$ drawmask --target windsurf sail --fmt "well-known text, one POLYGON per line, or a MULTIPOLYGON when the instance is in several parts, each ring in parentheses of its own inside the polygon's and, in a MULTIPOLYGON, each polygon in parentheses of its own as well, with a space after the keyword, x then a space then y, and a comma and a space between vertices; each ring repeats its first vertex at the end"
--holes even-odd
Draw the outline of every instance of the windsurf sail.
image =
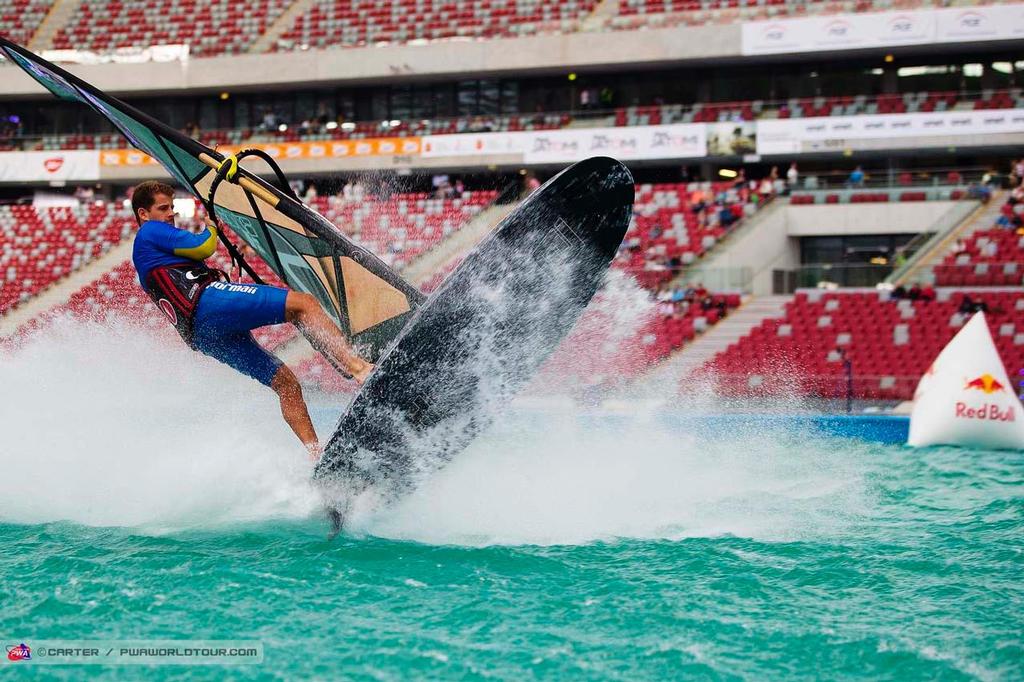
POLYGON ((232 182, 220 182, 213 197, 210 192, 221 164, 227 157, 100 90, 16 44, 0 37, 0 52, 58 98, 87 104, 117 127, 134 146, 160 163, 173 178, 209 207, 212 200, 217 218, 224 222, 262 258, 290 289, 311 293, 365 357, 372 362, 399 332, 426 297, 369 251, 348 239, 334 224, 292 196, 240 166, 232 182))

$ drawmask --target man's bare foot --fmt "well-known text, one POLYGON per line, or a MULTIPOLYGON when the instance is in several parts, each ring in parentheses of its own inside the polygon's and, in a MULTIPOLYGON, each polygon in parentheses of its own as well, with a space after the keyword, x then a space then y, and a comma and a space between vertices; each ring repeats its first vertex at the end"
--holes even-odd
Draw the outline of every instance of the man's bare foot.
POLYGON ((369 375, 374 370, 374 365, 364 361, 362 370, 353 373, 353 377, 357 384, 361 385, 365 382, 369 375))

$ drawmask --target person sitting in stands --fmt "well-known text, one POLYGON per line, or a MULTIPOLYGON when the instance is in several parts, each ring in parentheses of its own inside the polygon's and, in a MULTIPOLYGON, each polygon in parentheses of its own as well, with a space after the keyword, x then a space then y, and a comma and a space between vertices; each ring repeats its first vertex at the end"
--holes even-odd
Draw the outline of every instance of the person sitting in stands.
POLYGON ((854 187, 863 187, 865 180, 865 174, 861 166, 857 166, 850 174, 848 180, 848 185, 854 187))
POLYGON ((912 301, 920 300, 921 296, 921 288, 919 284, 914 282, 907 293, 907 298, 912 301))
POLYGON ((930 284, 926 284, 921 288, 919 297, 921 301, 927 302, 930 301, 934 301, 936 297, 936 293, 934 288, 930 284))
POLYGON ((963 314, 972 314, 976 312, 982 312, 989 313, 989 306, 983 301, 974 301, 969 295, 965 294, 957 311, 963 314))
POLYGON ((906 288, 902 285, 898 285, 891 291, 890 295, 890 299, 895 300, 899 300, 907 298, 907 292, 906 288))

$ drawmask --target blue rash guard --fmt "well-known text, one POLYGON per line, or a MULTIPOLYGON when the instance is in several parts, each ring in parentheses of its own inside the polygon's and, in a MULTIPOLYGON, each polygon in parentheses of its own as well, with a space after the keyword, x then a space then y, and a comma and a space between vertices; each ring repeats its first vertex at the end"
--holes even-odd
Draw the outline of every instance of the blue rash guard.
MULTIPOLYGON (((224 363, 269 387, 282 363, 255 342, 251 329, 285 322, 285 303, 288 291, 279 287, 214 281, 206 284, 200 292, 190 320, 190 338, 186 338, 195 349, 224 363)), ((140 282, 175 325, 179 326, 171 305, 153 294, 155 278, 163 281, 169 296, 183 296, 169 285, 168 272, 184 270, 201 263, 216 251, 217 237, 214 230, 209 228, 200 234, 193 234, 160 221, 147 221, 139 229, 133 247, 133 260, 140 282)), ((185 272, 185 281, 194 279, 192 272, 185 272)))
POLYGON ((151 220, 144 223, 137 233, 133 247, 133 262, 139 276, 140 283, 145 287, 150 273, 154 268, 171 265, 191 265, 212 255, 216 249, 216 235, 208 228, 198 235, 160 221, 151 220))

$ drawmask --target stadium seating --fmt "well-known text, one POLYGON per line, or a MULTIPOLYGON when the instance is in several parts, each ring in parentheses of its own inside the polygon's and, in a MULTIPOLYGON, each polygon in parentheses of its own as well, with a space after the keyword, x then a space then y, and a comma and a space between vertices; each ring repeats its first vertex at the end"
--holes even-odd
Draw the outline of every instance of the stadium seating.
POLYGON ((200 56, 243 53, 292 3, 288 0, 257 0, 253 2, 239 3, 225 0, 84 0, 76 9, 73 19, 56 33, 53 44, 56 49, 76 49, 102 53, 124 48, 172 44, 189 44, 191 55, 200 56))
POLYGON ((984 302, 989 308, 988 320, 1000 354, 1011 372, 1024 365, 1024 292, 1018 290, 941 290, 936 301, 885 300, 889 294, 873 291, 800 291, 787 306, 783 319, 767 319, 746 336, 715 357, 703 368, 717 380, 721 394, 737 396, 789 395, 834 398, 845 396, 844 355, 852 364, 854 398, 894 400, 911 398, 921 375, 970 315, 959 311, 966 293, 975 302, 984 302))
POLYGON ((697 260, 743 218, 757 210, 759 198, 746 188, 736 189, 732 183, 641 184, 637 188, 633 219, 614 266, 629 272, 642 286, 653 289, 670 280, 680 268, 697 260), (725 221, 721 220, 723 213, 729 213, 725 221))
POLYGON ((316 0, 310 9, 296 19, 293 25, 282 34, 275 49, 294 49, 359 46, 386 42, 399 43, 424 39, 512 37, 542 33, 571 32, 579 28, 580 21, 590 13, 598 3, 594 0, 576 0, 554 3, 537 0, 474 0, 458 3, 447 0, 359 0, 352 2, 333 0, 316 0))
POLYGON ((340 196, 318 197, 311 201, 311 205, 324 216, 341 227, 350 236, 367 247, 396 269, 401 269, 441 240, 460 228, 497 198, 497 191, 467 191, 457 198, 448 200, 435 198, 427 193, 398 194, 386 199, 361 201, 348 199, 340 196))
POLYGON ((677 303, 659 302, 656 311, 640 323, 636 329, 622 335, 616 328, 617 321, 603 312, 599 301, 583 317, 571 334, 547 362, 541 380, 546 378, 559 382, 570 380, 578 386, 596 386, 612 388, 650 368, 686 343, 716 324, 741 303, 740 294, 706 294, 703 299, 690 293, 686 299, 677 303), (581 353, 579 349, 588 349, 594 352, 581 353))
POLYGON ((27 45, 54 3, 53 0, 0 0, 0 25, 3 35, 14 42, 23 45, 27 45))
POLYGON ((0 240, 4 245, 0 258, 0 314, 29 299, 60 279, 91 261, 131 234, 136 225, 127 207, 97 202, 75 208, 59 208, 37 209, 29 205, 0 205, 0 240))
POLYGON ((1018 186, 1011 193, 1007 201, 1001 208, 1000 215, 992 229, 977 231, 964 243, 958 242, 940 265, 934 268, 935 282, 941 286, 1018 286, 1024 283, 1024 190, 1018 186))
POLYGON ((1013 230, 996 228, 977 232, 966 242, 962 251, 950 253, 941 265, 935 267, 936 283, 941 286, 1020 286, 1024 280, 1024 234, 1019 234, 1013 230))

